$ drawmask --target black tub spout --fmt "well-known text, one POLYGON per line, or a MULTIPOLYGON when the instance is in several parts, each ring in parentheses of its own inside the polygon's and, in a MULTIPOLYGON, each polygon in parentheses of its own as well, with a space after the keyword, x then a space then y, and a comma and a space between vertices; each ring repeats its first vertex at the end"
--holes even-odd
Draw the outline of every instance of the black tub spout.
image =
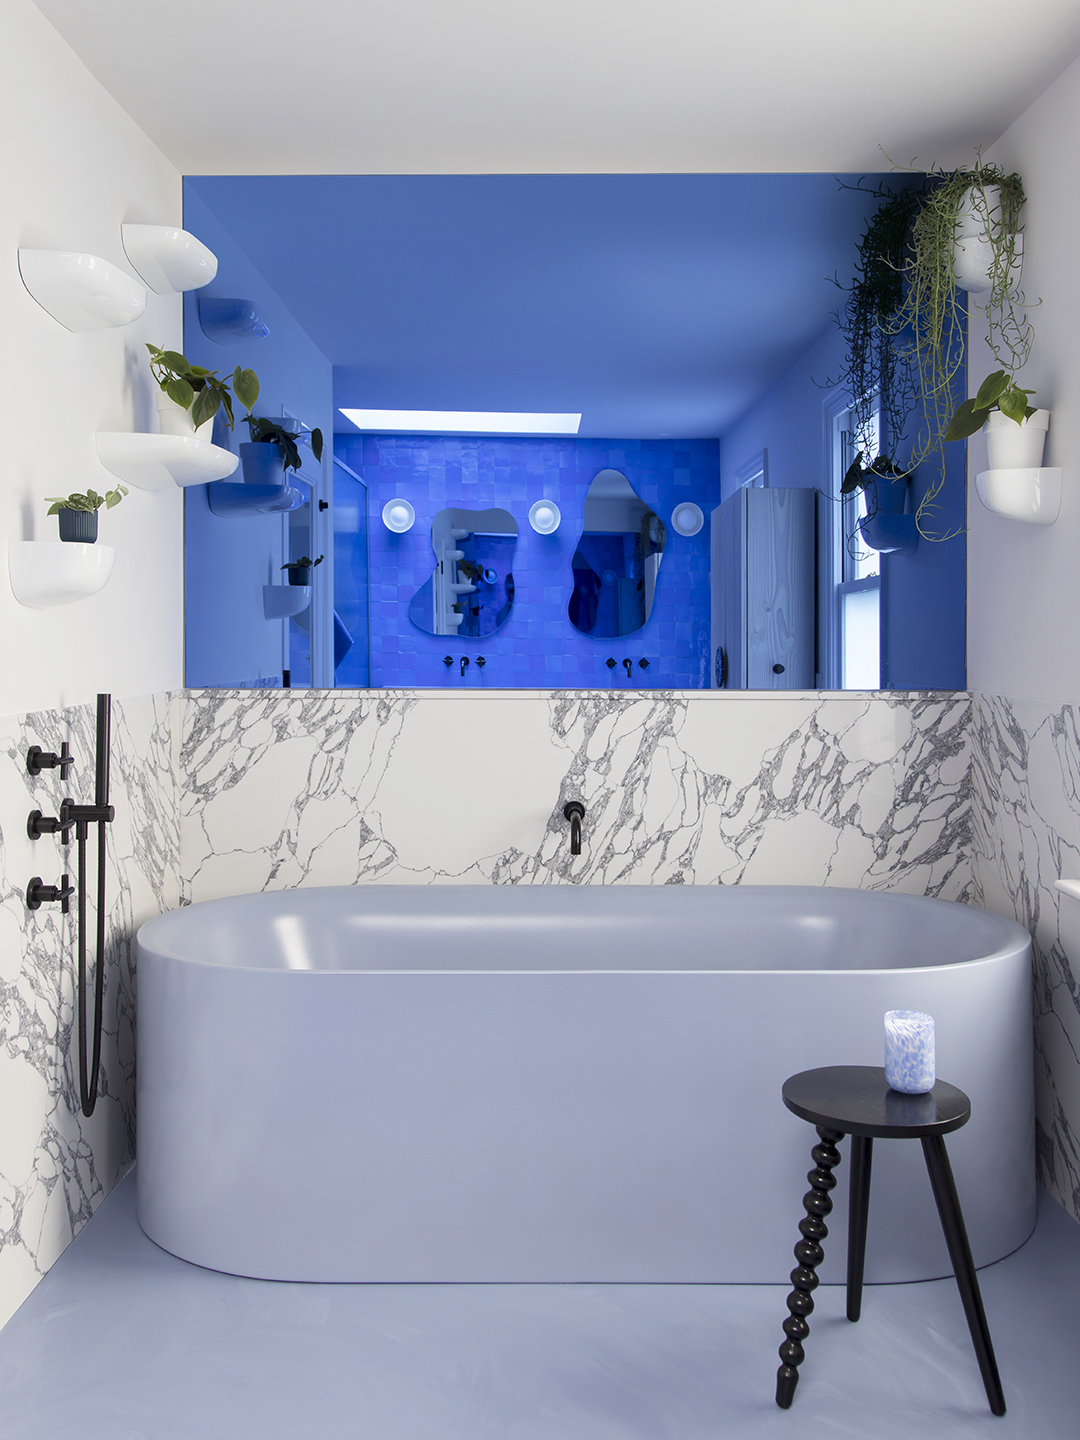
POLYGON ((570 801, 563 808, 564 817, 570 822, 571 838, 571 855, 580 855, 581 848, 582 823, 585 813, 585 806, 579 801, 570 801))

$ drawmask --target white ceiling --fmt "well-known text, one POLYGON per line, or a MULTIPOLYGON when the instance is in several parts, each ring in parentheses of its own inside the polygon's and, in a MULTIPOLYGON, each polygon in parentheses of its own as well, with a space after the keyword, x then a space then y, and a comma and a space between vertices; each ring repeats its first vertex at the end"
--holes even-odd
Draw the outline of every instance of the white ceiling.
POLYGON ((189 6, 150 0, 35 0, 91 71, 180 169, 187 174, 662 172, 880 170, 880 145, 895 162, 957 163, 993 141, 1080 51, 1080 4, 1069 0, 791 0, 436 0, 216 0, 189 6))

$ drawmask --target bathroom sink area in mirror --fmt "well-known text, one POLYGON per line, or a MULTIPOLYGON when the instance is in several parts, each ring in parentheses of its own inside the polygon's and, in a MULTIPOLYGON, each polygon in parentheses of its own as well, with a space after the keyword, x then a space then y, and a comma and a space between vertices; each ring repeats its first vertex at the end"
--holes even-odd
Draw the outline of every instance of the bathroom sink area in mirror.
POLYGON ((438 511, 431 526, 431 543, 435 556, 434 572, 417 591, 409 605, 409 617, 413 624, 431 635, 478 639, 492 634, 509 619, 514 600, 514 581, 511 567, 519 530, 513 516, 503 508, 479 511, 451 508, 438 511))
MULTIPOLYGON (((865 441, 844 376, 849 353, 840 318, 859 272, 861 246, 888 190, 921 185, 922 176, 667 174, 192 176, 184 181, 186 227, 220 258, 216 280, 185 298, 184 349, 191 363, 230 373, 237 363, 258 373, 262 414, 289 413, 334 439, 318 468, 302 446, 312 505, 301 517, 219 518, 197 485, 185 489, 187 684, 194 687, 550 689, 959 690, 966 685, 966 480, 963 442, 915 466, 903 485, 842 495, 841 485, 865 441), (871 548, 873 512, 888 504, 903 525, 939 480, 934 523, 941 538, 889 553, 871 548), (247 296, 268 332, 223 348, 199 323, 198 297, 247 296), (301 618, 266 618, 261 597, 297 555, 324 556, 301 618), (539 528, 528 519, 537 504, 553 519, 539 528)), ((875 420, 875 443, 907 459, 919 428, 916 414, 898 441, 889 415, 875 420)), ((233 450, 244 436, 218 424, 214 443, 233 450)))
POLYGON ((578 632, 604 638, 630 636, 644 627, 652 611, 659 569, 667 537, 664 524, 652 509, 639 498, 625 476, 612 469, 604 469, 592 481, 585 501, 582 533, 572 559, 574 587, 568 606, 569 620, 578 632))

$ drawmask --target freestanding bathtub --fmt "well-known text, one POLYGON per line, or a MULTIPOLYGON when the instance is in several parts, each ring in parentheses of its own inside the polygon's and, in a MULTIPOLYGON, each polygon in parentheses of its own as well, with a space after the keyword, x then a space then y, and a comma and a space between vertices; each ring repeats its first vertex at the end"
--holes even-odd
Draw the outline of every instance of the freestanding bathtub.
MULTIPOLYGON (((938 1074, 970 1093, 973 1119, 948 1142, 977 1265, 998 1260, 1025 1241, 1034 1224, 1035 1186, 1029 936, 1018 925, 974 908, 896 894, 795 887, 373 886, 289 890, 202 903, 155 918, 138 932, 138 1210, 145 1233, 174 1255, 217 1270, 272 1279, 353 1282, 784 1282, 790 1269, 814 1131, 784 1109, 779 1091, 787 1075, 821 1064, 882 1064, 884 1010, 923 1009, 936 1017, 938 1074)), ((918 1280, 951 1273, 918 1144, 877 1144, 866 1271, 868 1281, 918 1280)), ((823 1280, 843 1279, 847 1204, 843 1163, 823 1280)))

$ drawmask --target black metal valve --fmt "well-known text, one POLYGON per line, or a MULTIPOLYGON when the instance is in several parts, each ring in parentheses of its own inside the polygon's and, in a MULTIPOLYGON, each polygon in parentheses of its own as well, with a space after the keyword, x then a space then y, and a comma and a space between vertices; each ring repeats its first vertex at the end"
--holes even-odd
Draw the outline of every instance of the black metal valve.
POLYGON ((26 767, 29 774, 36 777, 45 769, 60 768, 62 778, 66 776, 66 770, 69 765, 73 764, 74 758, 70 753, 68 742, 63 742, 59 756, 53 752, 44 752, 37 744, 28 748, 26 760, 26 767))
POLYGON ((68 914, 68 898, 75 893, 75 888, 69 884, 69 875, 63 874, 59 885, 45 885, 39 876, 32 877, 28 884, 26 892, 26 905, 31 910, 38 910, 43 903, 61 903, 62 914, 68 914))

